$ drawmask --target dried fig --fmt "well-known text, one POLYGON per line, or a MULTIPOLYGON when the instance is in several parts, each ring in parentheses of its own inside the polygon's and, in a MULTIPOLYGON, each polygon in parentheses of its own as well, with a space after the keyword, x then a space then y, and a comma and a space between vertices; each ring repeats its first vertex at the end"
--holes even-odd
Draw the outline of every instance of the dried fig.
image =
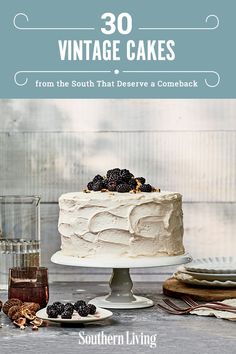
POLYGON ((16 320, 12 322, 17 326, 21 328, 19 329, 24 329, 26 328, 25 323, 26 325, 26 319, 22 317, 21 317, 16 320))
POLYGON ((11 318, 12 321, 15 321, 22 317, 22 314, 20 309, 12 315, 11 318))
POLYGON ((3 311, 7 316, 8 314, 8 312, 11 307, 16 305, 20 306, 22 305, 22 301, 18 299, 13 298, 8 300, 4 303, 3 307, 3 311))
POLYGON ((15 305, 11 307, 10 308, 8 312, 8 317, 11 319, 14 317, 17 312, 20 312, 20 309, 21 307, 17 305, 15 305))
POLYGON ((30 302, 26 302, 23 304, 24 308, 26 308, 33 313, 36 313, 39 309, 40 311, 40 305, 37 303, 30 302))
POLYGON ((36 317, 33 321, 30 322, 30 324, 33 324, 31 325, 39 327, 43 324, 43 320, 39 318, 36 317))
POLYGON ((31 321, 35 319, 36 315, 35 317, 35 313, 31 312, 28 308, 23 305, 20 309, 21 315, 25 317, 26 319, 31 320, 31 321))

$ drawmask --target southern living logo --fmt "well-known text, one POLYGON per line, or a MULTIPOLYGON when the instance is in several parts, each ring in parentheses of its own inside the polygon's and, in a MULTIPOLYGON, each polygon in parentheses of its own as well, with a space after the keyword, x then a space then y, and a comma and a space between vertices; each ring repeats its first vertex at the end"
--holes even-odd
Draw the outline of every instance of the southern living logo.
POLYGON ((114 346, 118 345, 131 346, 138 346, 136 347, 143 346, 148 347, 153 349, 157 347, 157 334, 144 334, 143 332, 139 333, 131 332, 127 331, 122 334, 107 334, 102 331, 95 334, 88 334, 84 331, 80 331, 78 334, 78 341, 79 345, 83 345, 106 346, 114 346))

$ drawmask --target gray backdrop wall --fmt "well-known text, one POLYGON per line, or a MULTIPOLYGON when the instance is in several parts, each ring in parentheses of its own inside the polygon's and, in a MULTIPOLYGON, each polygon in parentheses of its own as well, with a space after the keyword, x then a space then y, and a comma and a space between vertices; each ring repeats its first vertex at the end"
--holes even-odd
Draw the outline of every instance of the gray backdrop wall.
MULTIPOLYGON (((186 249, 195 257, 199 256, 236 254, 236 100, 0 100, 0 194, 39 194, 42 198, 41 217, 42 263, 50 268, 50 280, 102 280, 108 278, 108 272, 100 269, 82 269, 52 265, 49 258, 60 246, 60 239, 57 229, 58 209, 57 200, 61 193, 72 191, 79 191, 84 187, 93 175, 104 172, 111 167, 119 167, 128 168, 137 175, 144 175, 154 185, 162 189, 177 191, 183 194, 183 202, 185 233, 184 241, 186 249)), ((165 277, 172 268, 138 270, 134 272, 134 279, 138 280, 143 278, 155 281, 159 275, 165 277)))

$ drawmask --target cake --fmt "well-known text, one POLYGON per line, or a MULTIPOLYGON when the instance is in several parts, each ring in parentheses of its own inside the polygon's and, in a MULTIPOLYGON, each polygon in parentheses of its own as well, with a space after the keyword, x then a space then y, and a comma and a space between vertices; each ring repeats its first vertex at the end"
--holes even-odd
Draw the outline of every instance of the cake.
MULTIPOLYGON (((138 257, 142 256, 149 257, 172 256, 184 254, 183 239, 183 225, 182 198, 181 194, 174 192, 160 191, 145 183, 145 178, 134 178, 132 174, 126 174, 125 178, 118 179, 117 175, 109 175, 109 170, 105 177, 97 176, 88 184, 88 189, 84 191, 64 194, 59 198, 59 204, 60 212, 58 226, 61 237, 61 250, 64 255, 79 257, 138 257)), ((129 171, 116 169, 120 171, 129 171)))

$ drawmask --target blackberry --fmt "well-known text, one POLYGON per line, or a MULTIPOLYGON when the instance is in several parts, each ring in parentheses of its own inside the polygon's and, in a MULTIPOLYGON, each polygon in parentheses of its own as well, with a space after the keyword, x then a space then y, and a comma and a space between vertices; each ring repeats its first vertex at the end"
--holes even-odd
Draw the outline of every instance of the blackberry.
POLYGON ((149 184, 144 184, 140 186, 140 191, 143 192, 152 192, 152 188, 153 189, 151 185, 149 184))
POLYGON ((89 314, 94 315, 96 312, 96 306, 92 304, 88 304, 89 312, 90 310, 89 314))
POLYGON ((86 306, 86 302, 82 300, 78 300, 74 305, 74 308, 76 311, 80 308, 78 307, 86 306))
POLYGON ((93 191, 99 191, 104 188, 103 181, 102 180, 98 180, 98 181, 93 183, 93 191))
POLYGON ((64 311, 65 314, 65 312, 71 315, 72 316, 73 316, 74 310, 66 309, 68 310, 64 311))
POLYGON ((131 179, 130 180, 128 183, 131 189, 136 189, 137 183, 136 179, 133 178, 131 179))
POLYGON ((88 183, 87 186, 88 190, 93 190, 93 182, 92 181, 88 183))
POLYGON ((112 172, 112 168, 111 170, 108 170, 106 174, 106 178, 107 176, 108 180, 112 172))
POLYGON ((74 311, 69 310, 66 310, 62 313, 65 314, 66 312, 67 316, 70 316, 70 319, 73 315, 74 311))
POLYGON ((68 311, 66 310, 72 311, 73 314, 74 306, 72 303, 66 303, 64 306, 64 311, 68 311))
POLYGON ((61 315, 64 311, 64 305, 62 304, 58 304, 57 307, 58 314, 61 315))
POLYGON ((56 308, 52 305, 48 305, 46 309, 46 311, 47 315, 50 311, 55 309, 56 308))
POLYGON ((107 178, 103 180, 103 185, 106 190, 108 188, 108 184, 109 182, 107 178))
POLYGON ((104 178, 100 175, 96 175, 93 179, 93 183, 95 183, 99 181, 102 181, 103 179, 104 178))
POLYGON ((58 313, 57 309, 53 307, 54 308, 50 308, 47 312, 48 317, 51 318, 57 318, 58 317, 58 313))
MULTIPOLYGON (((146 184, 146 181, 144 177, 139 177, 135 178, 133 174, 127 169, 115 168, 108 170, 105 177, 103 177, 99 174, 95 176, 92 181, 88 182, 87 187, 88 190, 98 191, 105 190, 112 192, 116 191, 120 193, 126 193, 132 190, 139 190, 143 192, 150 192, 154 191, 153 187, 149 184, 146 184)), ((59 310, 62 311, 62 308, 59 310)))
POLYGON ((72 317, 72 313, 69 311, 65 311, 61 314, 61 318, 64 319, 71 319, 72 317))
POLYGON ((106 176, 107 174, 107 178, 110 179, 111 175, 111 174, 116 173, 120 174, 120 169, 118 168, 113 168, 115 169, 108 170, 106 176))
POLYGON ((90 311, 89 307, 87 306, 82 306, 80 307, 79 307, 77 311, 78 311, 78 313, 81 317, 85 317, 89 315, 90 311))
POLYGON ((58 314, 60 315, 64 310, 64 305, 60 302, 55 302, 51 305, 56 311, 57 309, 58 314))
POLYGON ((145 184, 146 181, 144 177, 137 177, 136 180, 138 180, 142 185, 145 184))
POLYGON ((109 181, 114 180, 112 181, 118 182, 118 183, 122 181, 122 177, 121 179, 120 174, 119 172, 112 172, 109 178, 109 181))
POLYGON ((115 168, 111 171, 120 173, 120 168, 115 168))
POLYGON ((117 192, 122 193, 129 192, 131 189, 132 188, 128 185, 130 184, 124 183, 123 184, 119 184, 116 189, 117 192))
POLYGON ((64 305, 60 302, 54 302, 52 305, 53 308, 57 309, 59 314, 61 314, 64 310, 64 305))
POLYGON ((128 182, 133 176, 130 172, 130 171, 126 169, 122 169, 120 172, 120 176, 124 182, 128 182))
POLYGON ((117 183, 114 181, 110 181, 108 184, 107 189, 110 191, 116 191, 117 183))

